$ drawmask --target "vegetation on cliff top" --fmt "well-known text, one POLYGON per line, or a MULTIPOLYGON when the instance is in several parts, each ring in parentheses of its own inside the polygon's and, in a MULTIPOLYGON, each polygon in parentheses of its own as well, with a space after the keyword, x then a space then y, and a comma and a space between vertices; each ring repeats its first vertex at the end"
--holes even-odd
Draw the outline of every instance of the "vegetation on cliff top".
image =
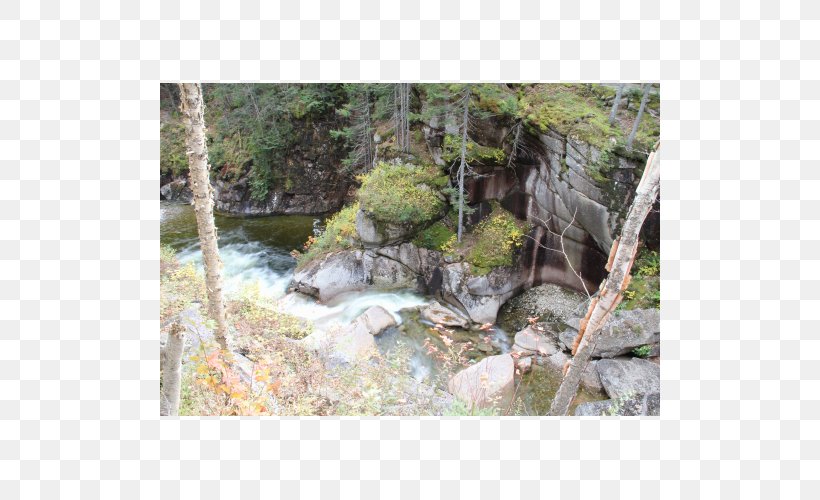
POLYGON ((359 246, 358 236, 355 225, 356 216, 358 209, 358 204, 352 204, 345 207, 327 220, 324 229, 320 234, 309 237, 303 248, 303 252, 294 250, 292 254, 300 267, 318 257, 334 251, 350 249, 359 246))
POLYGON ((358 199, 362 208, 370 213, 377 220, 384 223, 399 224, 410 223, 420 225, 425 224, 441 214, 445 204, 439 192, 447 183, 447 177, 434 165, 419 166, 397 161, 393 162, 382 162, 367 174, 360 176, 361 187, 358 193, 358 199))

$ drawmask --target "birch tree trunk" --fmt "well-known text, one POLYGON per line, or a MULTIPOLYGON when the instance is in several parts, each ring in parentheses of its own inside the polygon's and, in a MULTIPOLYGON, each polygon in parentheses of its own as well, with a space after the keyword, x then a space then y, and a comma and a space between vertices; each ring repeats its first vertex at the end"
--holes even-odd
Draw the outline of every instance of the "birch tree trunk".
POLYGON ((178 415, 180 401, 181 377, 181 365, 184 343, 184 329, 177 321, 170 326, 166 344, 161 353, 162 386, 160 402, 160 416, 174 416, 178 415))
POLYGON ((627 149, 630 150, 632 149, 632 145, 637 133, 645 108, 646 104, 648 100, 649 94, 651 88, 651 84, 645 84, 644 87, 643 94, 639 108, 636 118, 634 122, 632 130, 628 138, 626 145, 627 149))
POLYGON ((613 104, 611 112, 608 121, 610 125, 614 124, 619 106, 621 100, 624 84, 622 83, 618 85, 615 98, 613 104))
POLYGON ((215 338, 223 349, 228 350, 227 335, 227 327, 222 292, 222 262, 218 253, 217 235, 213 214, 213 190, 210 184, 207 147, 205 139, 204 108, 201 86, 197 83, 180 83, 181 105, 186 125, 186 141, 190 175, 190 183, 193 194, 193 201, 198 231, 205 269, 209 316, 216 322, 215 338))
POLYGON ((464 178, 466 166, 466 149, 468 137, 468 121, 469 119, 468 112, 471 90, 468 84, 465 91, 466 93, 463 99, 463 110, 462 133, 460 160, 460 164, 458 172, 459 203, 458 210, 458 222, 457 239, 460 244, 462 239, 463 227, 464 184, 464 178))
POLYGON ((577 392, 580 380, 600 336, 602 327, 620 302, 631 278, 630 273, 638 248, 639 233, 645 219, 656 199, 659 191, 659 145, 651 153, 627 216, 619 238, 613 243, 607 268, 610 273, 601 286, 598 296, 591 301, 586 317, 581 320, 573 351, 573 356, 568 369, 551 404, 549 415, 566 415, 570 405, 577 392))

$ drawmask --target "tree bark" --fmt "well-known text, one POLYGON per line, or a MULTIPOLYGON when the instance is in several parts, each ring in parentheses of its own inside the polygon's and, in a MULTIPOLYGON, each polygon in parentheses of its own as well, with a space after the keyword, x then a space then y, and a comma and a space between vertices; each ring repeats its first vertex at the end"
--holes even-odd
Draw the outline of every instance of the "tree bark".
POLYGON ((624 84, 622 83, 618 85, 615 98, 613 104, 611 112, 608 120, 610 125, 614 124, 622 95, 624 84))
POLYGON ((459 199, 458 214, 458 224, 457 239, 460 244, 462 239, 463 227, 464 184, 464 178, 466 166, 466 149, 468 137, 468 121, 469 119, 468 112, 471 90, 468 84, 465 91, 466 93, 463 99, 463 110, 462 133, 460 164, 458 172, 459 199))
POLYGON ((659 146, 656 146, 655 151, 651 153, 623 227, 620 237, 614 242, 608 266, 611 270, 609 275, 601 285, 598 297, 592 300, 585 318, 581 320, 573 352, 573 358, 549 409, 549 415, 566 415, 570 405, 577 392, 580 380, 600 336, 602 327, 621 300, 623 292, 628 285, 631 278, 630 273, 637 251, 641 226, 655 201, 659 191, 659 146))
POLYGON ((181 376, 181 366, 184 344, 184 329, 178 322, 174 322, 170 327, 166 344, 161 354, 162 386, 160 402, 160 416, 174 416, 178 415, 180 400, 181 376))
POLYGON ((651 84, 645 84, 644 87, 643 94, 639 108, 636 118, 634 122, 632 130, 628 138, 626 145, 627 149, 630 150, 632 149, 632 145, 637 133, 645 108, 646 104, 648 100, 649 94, 651 88, 651 84))
POLYGON ((213 214, 213 190, 210 184, 207 147, 205 138, 204 109, 201 86, 197 83, 180 83, 181 106, 186 124, 186 141, 189 164, 190 182, 193 194, 193 201, 205 271, 209 315, 216 323, 215 338, 223 349, 228 350, 227 333, 227 325, 222 293, 222 262, 219 255, 216 230, 213 214))

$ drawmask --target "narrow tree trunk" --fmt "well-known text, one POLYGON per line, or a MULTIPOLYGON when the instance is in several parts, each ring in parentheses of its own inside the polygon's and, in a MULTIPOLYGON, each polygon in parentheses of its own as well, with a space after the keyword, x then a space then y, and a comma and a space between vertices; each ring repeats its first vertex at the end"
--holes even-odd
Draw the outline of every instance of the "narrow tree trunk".
POLYGON ((215 337, 223 349, 228 349, 227 337, 227 325, 222 294, 222 262, 219 255, 216 230, 213 214, 213 190, 210 183, 207 146, 205 140, 204 109, 201 86, 197 83, 180 83, 181 107, 186 123, 186 140, 191 186, 199 236, 205 270, 209 315, 216 323, 215 337))
POLYGON ((459 243, 462 239, 463 225, 464 187, 464 178, 466 166, 466 149, 468 137, 468 112, 470 97, 470 88, 468 84, 465 93, 463 107, 462 136, 460 164, 458 172, 459 201, 458 212, 458 224, 457 239, 459 243))
POLYGON ((580 322, 578 336, 575 342, 573 357, 549 410, 549 415, 565 415, 577 392, 580 380, 600 336, 602 327, 621 300, 623 292, 631 279, 630 272, 637 251, 640 231, 642 225, 657 197, 659 189, 659 145, 649 157, 642 177, 626 219, 619 239, 614 242, 608 265, 609 275, 601 285, 598 297, 592 300, 585 318, 580 322))
POLYGON ((517 157, 517 153, 519 146, 520 135, 522 127, 522 122, 520 121, 516 123, 514 136, 510 154, 508 160, 507 165, 508 169, 513 167, 513 163, 517 157))
POLYGON ((166 344, 161 354, 162 386, 160 402, 160 416, 174 416, 178 415, 180 400, 181 376, 181 364, 184 345, 184 329, 178 322, 174 322, 170 327, 166 344))
POLYGON ((614 124, 619 106, 624 86, 624 84, 622 83, 618 85, 615 98, 613 104, 611 112, 608 120, 610 125, 614 124))
POLYGON ((645 108, 646 104, 648 100, 649 94, 651 88, 651 84, 645 84, 644 87, 643 94, 639 108, 632 130, 628 138, 626 146, 628 150, 632 150, 632 145, 638 130, 645 108))

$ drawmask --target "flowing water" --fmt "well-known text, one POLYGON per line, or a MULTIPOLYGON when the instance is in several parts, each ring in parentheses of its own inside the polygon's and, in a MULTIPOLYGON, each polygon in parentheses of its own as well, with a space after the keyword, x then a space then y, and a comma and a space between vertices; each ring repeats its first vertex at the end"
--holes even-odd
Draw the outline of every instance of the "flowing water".
MULTIPOLYGON (((310 235, 316 234, 321 228, 322 218, 314 216, 274 216, 251 218, 242 218, 214 215, 218 230, 220 255, 224 266, 224 289, 228 293, 238 290, 243 282, 258 281, 262 293, 277 300, 283 311, 310 320, 317 330, 348 324, 367 309, 375 305, 382 306, 395 317, 399 325, 384 332, 376 338, 378 347, 384 354, 402 344, 410 349, 412 376, 420 381, 431 381, 437 373, 436 364, 426 351, 425 340, 442 349, 444 345, 439 335, 431 331, 432 324, 419 317, 418 306, 428 303, 430 299, 412 291, 371 291, 343 294, 324 304, 301 294, 286 294, 286 288, 292 278, 297 261, 290 255, 291 250, 300 248, 310 235)), ((192 262, 201 267, 202 256, 199 247, 195 216, 191 206, 161 202, 161 243, 173 247, 182 263, 192 262)), ((462 331, 456 330, 453 335, 455 342, 470 341, 477 347, 467 353, 471 359, 480 359, 488 355, 510 352, 512 341, 509 334, 498 326, 490 332, 462 331)), ((522 398, 529 414, 543 414, 557 387, 553 381, 549 384, 538 382, 544 376, 525 376, 522 385, 522 398)), ((500 317, 499 323, 509 327, 500 317)))

